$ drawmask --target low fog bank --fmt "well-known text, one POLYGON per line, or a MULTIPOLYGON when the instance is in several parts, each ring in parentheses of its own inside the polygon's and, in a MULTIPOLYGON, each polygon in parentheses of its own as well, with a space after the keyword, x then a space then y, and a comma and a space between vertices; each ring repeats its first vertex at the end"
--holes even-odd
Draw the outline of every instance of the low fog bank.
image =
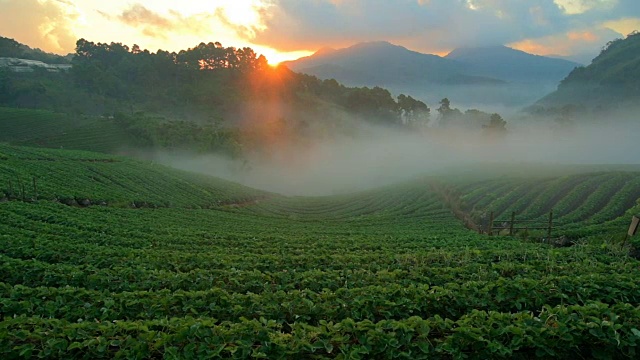
POLYGON ((497 112, 505 116, 518 112, 522 108, 535 102, 556 90, 557 82, 534 82, 532 83, 519 83, 460 85, 439 85, 431 88, 398 86, 389 85, 387 88, 396 96, 400 94, 410 95, 429 104, 435 105, 432 109, 436 109, 439 101, 446 97, 454 103, 456 107, 463 109, 480 109, 486 112, 497 112))
POLYGON ((490 136, 481 130, 464 128, 428 129, 412 131, 363 125, 357 133, 280 146, 275 150, 246 154, 244 159, 237 160, 213 154, 203 155, 172 153, 155 153, 154 160, 173 167, 223 178, 252 187, 288 195, 326 195, 358 191, 406 180, 416 176, 442 174, 480 168, 485 164, 513 164, 521 168, 531 164, 532 171, 541 164, 640 164, 640 125, 633 115, 614 119, 607 119, 606 123, 574 124, 570 126, 560 126, 552 121, 528 118, 509 121, 507 127, 509 132, 503 136, 490 136))

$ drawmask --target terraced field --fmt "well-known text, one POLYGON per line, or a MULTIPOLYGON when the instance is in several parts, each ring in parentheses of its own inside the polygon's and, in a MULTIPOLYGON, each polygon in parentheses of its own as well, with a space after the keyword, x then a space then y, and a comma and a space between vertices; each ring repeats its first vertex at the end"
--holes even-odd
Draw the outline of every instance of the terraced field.
MULTIPOLYGON (((490 358, 635 358, 640 340, 639 262, 598 237, 566 249, 504 237, 489 238, 467 230, 430 186, 432 179, 422 179, 350 195, 308 198, 267 194, 226 182, 125 159, 82 152, 41 150, 2 146, 0 150, 0 184, 21 175, 25 182, 35 174, 42 180, 42 194, 36 202, 15 197, 0 204, 0 355, 4 358, 193 358, 346 359, 397 358, 415 359, 490 358), (82 197, 102 199, 106 206, 68 206, 53 199, 76 192, 82 197), (169 198, 169 205, 152 207, 111 206, 134 199, 153 205, 169 198)), ((524 197, 530 187, 555 199, 552 188, 565 189, 564 182, 587 194, 611 177, 625 183, 612 182, 607 190, 633 207, 633 193, 626 198, 627 184, 634 184, 634 173, 596 174, 534 180, 471 181, 454 189, 467 192, 466 200, 476 206, 484 201, 480 187, 497 194, 486 205, 501 203, 505 213, 514 205, 498 197, 506 188, 524 197)), ((619 211, 606 212, 607 205, 584 211, 612 221, 619 211)), ((570 188, 562 198, 572 204, 582 203, 570 188)), ((550 204, 532 197, 542 211, 550 204)), ((576 212, 569 206, 562 212, 564 217, 576 212)))
POLYGON ((640 172, 628 171, 610 171, 608 172, 592 172, 548 178, 509 178, 498 181, 482 181, 458 184, 454 189, 465 209, 478 221, 489 212, 494 212, 496 219, 509 219, 513 211, 519 219, 545 221, 548 217, 548 213, 553 210, 555 221, 560 230, 568 231, 579 227, 592 229, 594 225, 604 228, 602 225, 617 219, 614 226, 620 226, 621 222, 628 221, 631 215, 640 212, 638 208, 640 196, 640 172))
POLYGON ((226 181, 177 170, 149 162, 134 161, 126 158, 102 154, 78 151, 67 151, 10 146, 0 144, 0 198, 35 200, 53 200, 72 205, 98 204, 125 207, 209 207, 250 202, 262 198, 268 194, 226 181), (35 189, 33 185, 34 177, 36 181, 35 189))
POLYGON ((0 142, 8 142, 15 145, 39 146, 49 148, 58 148, 95 151, 109 153, 119 151, 124 145, 135 143, 130 134, 119 127, 112 120, 107 118, 76 116, 62 114, 41 110, 6 108, 0 107, 0 142))

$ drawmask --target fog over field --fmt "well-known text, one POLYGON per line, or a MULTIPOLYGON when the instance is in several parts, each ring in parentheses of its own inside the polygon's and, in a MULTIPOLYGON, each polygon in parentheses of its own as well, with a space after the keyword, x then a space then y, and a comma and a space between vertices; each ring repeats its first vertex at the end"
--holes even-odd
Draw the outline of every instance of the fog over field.
POLYGON ((498 166, 503 171, 512 167, 520 170, 541 165, 607 165, 639 164, 640 123, 634 122, 635 114, 618 112, 614 117, 600 120, 585 120, 584 123, 562 126, 551 120, 514 115, 514 120, 507 119, 508 133, 503 137, 491 137, 479 131, 466 128, 428 128, 414 132, 359 123, 356 133, 300 143, 279 138, 278 145, 267 152, 245 154, 245 160, 237 160, 214 154, 203 155, 167 153, 154 153, 154 160, 181 169, 203 173, 238 182, 248 186, 288 195, 326 195, 357 191, 405 180, 415 176, 479 170, 486 165, 498 166))

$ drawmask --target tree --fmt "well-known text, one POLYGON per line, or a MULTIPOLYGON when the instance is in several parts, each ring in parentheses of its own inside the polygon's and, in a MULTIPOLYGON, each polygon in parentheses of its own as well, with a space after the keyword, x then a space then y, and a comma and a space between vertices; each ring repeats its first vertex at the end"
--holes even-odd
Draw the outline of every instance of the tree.
POLYGON ((400 115, 398 105, 388 90, 379 87, 369 88, 365 87, 363 88, 355 88, 350 90, 344 101, 345 106, 349 111, 363 115, 374 121, 396 124, 400 123, 400 115))
POLYGON ((423 102, 415 99, 408 95, 400 94, 397 101, 400 112, 400 117, 403 124, 411 127, 424 126, 429 122, 430 112, 430 108, 423 102))
POLYGON ((492 136, 501 136, 507 133, 506 122, 499 114, 495 113, 491 115, 490 120, 488 125, 483 126, 484 132, 492 136))
POLYGON ((450 102, 451 101, 447 98, 444 98, 439 102, 440 106, 437 110, 442 118, 443 117, 447 114, 447 113, 451 111, 450 102))
POLYGON ((437 110, 439 114, 438 121, 440 127, 445 126, 449 123, 455 118, 461 118, 462 114, 460 110, 453 108, 451 108, 451 104, 449 98, 445 98, 440 101, 440 106, 437 110))

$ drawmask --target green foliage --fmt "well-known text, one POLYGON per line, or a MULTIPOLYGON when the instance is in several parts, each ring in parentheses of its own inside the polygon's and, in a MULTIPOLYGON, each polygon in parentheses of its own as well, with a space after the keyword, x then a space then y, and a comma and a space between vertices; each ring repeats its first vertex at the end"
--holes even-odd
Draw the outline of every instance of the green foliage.
POLYGON ((556 229, 561 233, 568 234, 572 237, 580 237, 607 232, 616 227, 622 229, 627 218, 620 218, 636 206, 636 201, 640 196, 640 174, 636 172, 590 172, 580 174, 550 178, 539 178, 531 179, 515 177, 498 182, 490 181, 482 181, 471 184, 460 184, 458 188, 462 200, 469 204, 475 218, 493 211, 497 219, 507 219, 514 211, 520 220, 534 220, 544 223, 548 218, 549 211, 553 210, 556 229))
POLYGON ((569 104, 578 104, 584 106, 595 107, 601 110, 614 109, 617 104, 628 102, 634 104, 635 99, 640 95, 640 88, 637 84, 640 77, 640 34, 632 33, 624 39, 619 39, 609 42, 591 64, 585 67, 578 67, 567 76, 560 84, 557 91, 541 100, 541 105, 559 107, 569 104))
POLYGON ((458 109, 451 106, 451 101, 447 98, 440 100, 440 105, 437 110, 439 115, 438 119, 440 128, 454 127, 471 129, 476 130, 482 129, 485 134, 490 136, 503 135, 506 133, 506 121, 497 113, 491 114, 475 109, 466 110, 464 113, 458 109))
POLYGON ((490 135, 495 136, 504 135, 507 131, 506 126, 506 122, 499 114, 495 113, 490 115, 489 124, 487 125, 483 125, 483 130, 490 135))
POLYGON ((128 207, 214 207, 229 203, 240 203, 254 200, 263 196, 261 192, 245 188, 241 186, 221 180, 175 170, 153 163, 133 161, 125 158, 86 152, 36 149, 0 145, 0 150, 5 158, 0 163, 0 195, 13 199, 37 200, 49 200, 77 206, 100 205, 114 205, 128 207), (32 187, 34 177, 36 181, 36 188, 32 187))
POLYGON ((401 119, 403 123, 412 127, 424 127, 428 124, 430 115, 430 108, 424 103, 409 96, 401 94, 397 99, 398 107, 401 113, 401 119))
POLYGON ((332 80, 320 80, 315 77, 295 73, 282 66, 275 68, 268 66, 266 59, 249 48, 224 47, 219 43, 203 43, 193 48, 176 53, 159 50, 154 54, 135 45, 131 48, 120 43, 95 43, 82 39, 78 43, 70 72, 54 73, 39 71, 32 73, 16 73, 0 70, 0 105, 47 109, 59 112, 96 115, 124 113, 132 115, 140 111, 173 120, 177 119, 206 123, 213 117, 230 121, 252 116, 255 121, 269 122, 277 119, 267 118, 271 114, 247 115, 246 108, 256 103, 265 102, 286 108, 294 123, 323 117, 327 109, 338 107, 344 111, 368 121, 392 125, 421 121, 428 109, 423 102, 404 96, 396 101, 387 90, 379 88, 347 88, 332 80))
POLYGON ((105 117, 91 117, 79 115, 68 115, 42 110, 34 110, 7 108, 0 107, 0 141, 20 145, 27 145, 54 148, 59 148, 85 150, 105 152, 114 152, 136 143, 136 139, 112 119, 105 117))
MULTIPOLYGON (((640 271, 638 262, 599 244, 582 243, 577 247, 556 249, 548 245, 497 237, 491 239, 465 229, 431 189, 427 178, 353 194, 323 197, 288 197, 266 194, 223 181, 113 156, 86 152, 35 149, 0 145, 0 190, 5 193, 0 210, 0 352, 7 358, 160 358, 412 358, 635 358, 640 338, 640 289, 636 286, 640 271), (39 200, 31 201, 2 188, 5 182, 24 186, 34 175, 38 180, 39 200), (103 206, 81 206, 82 197, 105 200, 103 206), (60 204, 60 194, 72 196, 77 204, 60 204)), ((508 206, 499 194, 509 193, 513 201, 528 198, 533 207, 557 206, 559 215, 568 216, 581 207, 581 198, 601 190, 623 206, 639 198, 637 173, 602 173, 543 178, 471 181, 457 177, 448 194, 462 194, 470 206, 508 206), (556 203, 538 201, 528 192, 549 195, 556 203)), ((602 208, 587 210, 609 219, 617 215, 602 208)))
POLYGON ((0 107, 0 140, 11 144, 43 147, 85 150, 114 153, 135 149, 143 151, 166 150, 181 150, 196 153, 215 152, 232 156, 239 156, 241 147, 239 133, 232 129, 224 129, 215 121, 200 125, 194 122, 171 120, 156 116, 152 116, 141 113, 130 115, 119 113, 114 116, 90 116, 55 113, 50 111, 7 108, 0 107))

